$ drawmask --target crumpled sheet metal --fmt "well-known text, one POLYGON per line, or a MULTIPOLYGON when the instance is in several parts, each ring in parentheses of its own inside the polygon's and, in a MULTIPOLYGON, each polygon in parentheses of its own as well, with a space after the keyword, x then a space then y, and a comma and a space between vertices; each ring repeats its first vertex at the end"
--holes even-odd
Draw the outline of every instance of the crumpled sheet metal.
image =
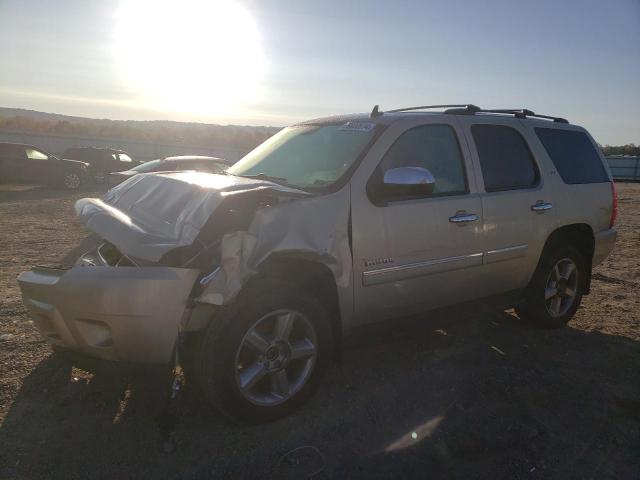
POLYGON ((334 194, 307 198, 280 204, 257 211, 248 230, 228 233, 222 238, 221 253, 221 268, 208 282, 203 292, 198 298, 199 302, 221 305, 229 302, 239 291, 249 278, 257 272, 261 264, 272 254, 287 254, 293 256, 322 262, 330 269, 334 276, 338 290, 340 306, 343 312, 348 312, 352 303, 352 258, 348 234, 350 198, 349 188, 344 188, 334 194))
POLYGON ((266 189, 304 196, 304 192, 263 180, 194 172, 179 172, 162 174, 139 174, 111 189, 101 199, 85 198, 77 201, 75 206, 78 217, 89 229, 116 246, 124 255, 157 263, 166 252, 178 247, 191 245, 207 221, 226 196, 246 192, 266 189))

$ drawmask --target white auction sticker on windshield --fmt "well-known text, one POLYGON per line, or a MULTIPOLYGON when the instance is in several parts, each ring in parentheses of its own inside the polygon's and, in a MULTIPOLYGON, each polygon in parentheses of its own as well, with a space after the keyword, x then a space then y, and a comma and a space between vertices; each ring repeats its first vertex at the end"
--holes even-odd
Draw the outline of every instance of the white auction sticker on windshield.
POLYGON ((375 124, 371 122, 358 122, 350 121, 340 126, 339 130, 346 131, 351 131, 368 132, 372 130, 375 126, 375 124))

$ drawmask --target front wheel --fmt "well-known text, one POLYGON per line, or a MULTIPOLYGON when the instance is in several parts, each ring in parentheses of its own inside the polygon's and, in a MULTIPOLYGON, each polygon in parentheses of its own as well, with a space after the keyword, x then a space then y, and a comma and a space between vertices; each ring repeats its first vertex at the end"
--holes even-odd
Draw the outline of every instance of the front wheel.
POLYGON ((549 252, 541 261, 527 289, 525 303, 516 307, 516 312, 520 317, 533 323, 543 328, 560 328, 567 324, 574 315, 580 305, 588 274, 585 265, 585 261, 581 253, 572 247, 561 247, 549 252))
POLYGON ((236 307, 219 318, 214 318, 198 347, 195 357, 197 382, 209 401, 224 412, 237 419, 252 423, 264 422, 285 416, 303 404, 313 392, 329 359, 331 336, 330 325, 324 308, 313 296, 305 292, 292 290, 285 285, 261 282, 253 287, 249 293, 239 298, 236 307))

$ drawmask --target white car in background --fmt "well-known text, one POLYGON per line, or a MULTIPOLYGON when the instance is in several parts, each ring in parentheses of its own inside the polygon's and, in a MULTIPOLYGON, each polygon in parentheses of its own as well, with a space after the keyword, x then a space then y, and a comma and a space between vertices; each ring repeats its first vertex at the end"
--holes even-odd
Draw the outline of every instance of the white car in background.
POLYGON ((108 182, 110 186, 114 186, 131 177, 140 173, 166 172, 169 171, 186 171, 190 170, 211 173, 224 173, 228 167, 233 164, 226 160, 217 157, 203 156, 173 156, 146 162, 124 171, 113 172, 108 175, 108 182))

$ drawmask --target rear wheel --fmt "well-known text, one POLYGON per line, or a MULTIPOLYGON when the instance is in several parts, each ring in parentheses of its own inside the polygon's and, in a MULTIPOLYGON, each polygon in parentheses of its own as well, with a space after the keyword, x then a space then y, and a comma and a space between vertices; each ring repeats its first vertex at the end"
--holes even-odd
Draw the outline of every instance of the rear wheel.
POLYGON ((571 247, 561 247, 551 250, 541 261, 527 289, 525 303, 515 308, 519 316, 543 328, 560 328, 569 322, 579 307, 587 280, 587 272, 584 259, 580 252, 571 247))
POLYGON ((71 190, 76 190, 80 188, 82 182, 81 178, 79 174, 74 172, 66 172, 63 177, 63 185, 66 189, 71 190))
POLYGON ((261 282, 252 287, 250 292, 238 300, 236 307, 219 318, 215 318, 193 352, 193 364, 185 370, 195 377, 199 386, 209 401, 224 412, 235 418, 252 423, 272 420, 288 414, 303 404, 313 392, 329 359, 331 336, 328 318, 321 304, 312 296, 305 292, 296 291, 281 283, 261 282))

